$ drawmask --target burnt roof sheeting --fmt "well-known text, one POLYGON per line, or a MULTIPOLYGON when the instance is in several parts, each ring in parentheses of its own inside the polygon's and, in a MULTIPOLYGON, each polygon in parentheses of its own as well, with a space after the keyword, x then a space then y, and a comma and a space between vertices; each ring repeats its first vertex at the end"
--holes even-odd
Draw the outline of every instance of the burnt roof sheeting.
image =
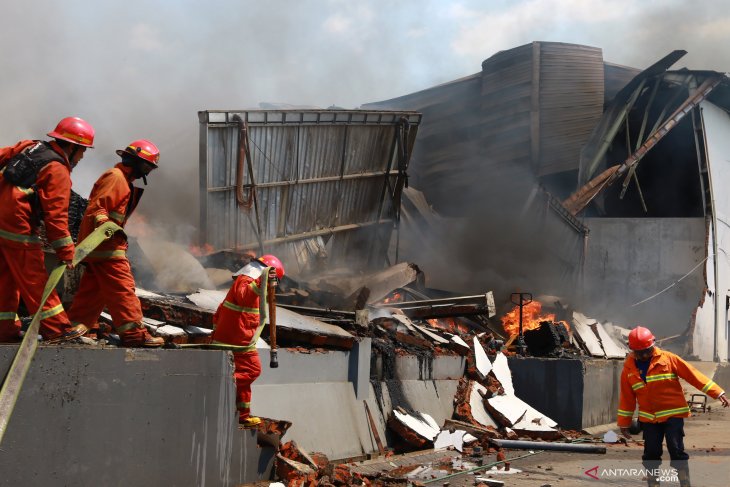
POLYGON ((311 110, 254 110, 250 111, 200 111, 201 243, 207 243, 218 249, 253 249, 272 253, 279 252, 287 262, 297 262, 302 266, 306 264, 303 254, 327 251, 329 263, 342 264, 347 259, 359 260, 351 250, 358 247, 365 249, 363 260, 383 262, 400 197, 398 170, 398 135, 403 119, 408 125, 406 165, 422 115, 414 112, 311 110), (250 200, 251 188, 255 186, 256 204, 248 208, 237 203, 237 176, 241 127, 240 119, 246 124, 249 152, 242 165, 242 197, 250 200), (364 227, 376 227, 376 231, 365 232, 364 227), (303 242, 314 241, 311 247, 303 242))
POLYGON ((561 43, 535 42, 530 44, 501 52, 484 61, 481 97, 484 136, 489 157, 496 163, 531 163, 538 176, 575 169, 580 148, 587 138, 593 125, 599 120, 603 106, 604 78, 602 54, 599 48, 561 43))

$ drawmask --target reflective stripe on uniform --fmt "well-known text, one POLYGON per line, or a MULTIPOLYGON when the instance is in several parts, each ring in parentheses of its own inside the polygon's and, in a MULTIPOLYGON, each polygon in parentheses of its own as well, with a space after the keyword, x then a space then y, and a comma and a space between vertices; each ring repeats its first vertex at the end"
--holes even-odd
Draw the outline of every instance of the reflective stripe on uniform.
POLYGON ((250 409, 250 402, 239 402, 235 405, 240 409, 250 409))
POLYGON ((69 245, 74 243, 73 242, 72 238, 70 235, 56 240, 52 242, 51 243, 51 247, 55 249, 69 245))
POLYGON ((655 414, 639 411, 639 416, 648 419, 653 420, 662 418, 691 412, 688 406, 683 407, 671 409, 658 411, 655 414))
POLYGON ((136 328, 143 328, 143 325, 137 322, 129 322, 114 328, 116 331, 122 333, 130 330, 136 328))
POLYGON ((700 390, 704 393, 705 393, 712 387, 716 385, 717 384, 713 381, 711 380, 700 390))
POLYGON ((234 311, 242 313, 251 313, 258 314, 260 309, 256 308, 242 307, 234 304, 227 300, 223 301, 223 306, 234 311))
POLYGON ((35 235, 27 235, 17 234, 10 232, 5 231, 0 229, 0 237, 13 241, 25 243, 42 243, 39 237, 35 235))
POLYGON ((0 320, 11 320, 16 321, 19 319, 15 311, 11 311, 9 312, 0 312, 0 320))
POLYGON ((646 383, 653 382, 664 380, 676 380, 678 375, 671 373, 669 374, 665 374, 647 375, 646 378, 646 383))
POLYGON ((110 212, 109 215, 110 219, 111 218, 118 222, 116 223, 121 223, 124 221, 125 215, 121 213, 115 212, 110 212))
POLYGON ((618 416, 628 417, 632 417, 633 415, 633 411, 621 410, 620 408, 618 411, 618 416))
POLYGON ((660 411, 659 411, 655 413, 655 417, 658 418, 675 415, 676 414, 689 413, 691 409, 687 406, 684 407, 678 408, 660 411))
POLYGON ((120 257, 126 257, 126 250, 114 250, 112 251, 92 251, 89 255, 89 257, 96 258, 101 258, 106 259, 120 257))
POLYGON ((259 287, 255 281, 252 281, 250 285, 251 289, 258 295, 260 296, 261 295, 261 291, 259 287))
POLYGON ((103 214, 97 214, 94 218, 95 222, 97 225, 106 221, 109 219, 107 215, 103 214))
POLYGON ((59 303, 59 304, 53 307, 54 308, 47 309, 41 312, 40 315, 40 319, 43 320, 50 318, 59 314, 63 312, 64 311, 63 307, 61 303, 59 303))
POLYGON ((637 383, 632 385, 631 387, 634 391, 635 390, 645 387, 645 385, 643 382, 639 382, 637 383))
POLYGON ((644 412, 640 410, 639 413, 639 417, 651 420, 655 420, 655 416, 654 415, 650 413, 644 412))

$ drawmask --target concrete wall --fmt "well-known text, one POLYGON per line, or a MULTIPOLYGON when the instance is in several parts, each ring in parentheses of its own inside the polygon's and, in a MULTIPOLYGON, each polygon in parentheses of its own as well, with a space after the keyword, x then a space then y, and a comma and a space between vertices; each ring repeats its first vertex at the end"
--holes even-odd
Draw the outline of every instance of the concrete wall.
POLYGON ((582 312, 591 317, 607 320, 630 327, 639 324, 650 327, 659 338, 681 333, 687 329, 693 312, 699 303, 704 287, 703 266, 699 265, 705 257, 705 220, 701 218, 624 219, 604 218, 587 218, 584 222, 590 229, 584 275, 584 297, 579 304, 582 312), (659 292, 677 281, 693 269, 692 273, 666 292, 640 305, 634 304, 659 292))
MULTIPOLYGON (((262 450, 256 446, 255 433, 238 429, 231 361, 228 354, 217 351, 65 348, 57 347, 39 347, 27 376, 0 448, 0 485, 149 486, 170 485, 228 486, 270 477, 272 449, 262 450)), ((0 375, 4 375, 11 363, 17 346, 0 345, 0 375)))
POLYGON ((602 360, 554 359, 510 357, 509 361, 516 395, 536 409, 553 419, 564 429, 581 429, 615 421, 618 402, 619 381, 622 361, 602 360))
POLYGON ((396 380, 384 380, 380 375, 375 382, 371 382, 369 338, 357 343, 352 352, 335 351, 304 353, 280 349, 278 353, 279 368, 271 370, 265 350, 260 351, 263 370, 261 375, 252 387, 252 414, 291 421, 292 425, 282 441, 294 440, 306 450, 323 452, 331 459, 359 457, 378 450, 365 408, 367 403, 379 437, 384 445, 392 444, 391 432, 386 428, 387 417, 396 405, 431 415, 440 424, 453 416, 453 401, 458 383, 464 372, 465 358, 458 356, 438 356, 430 360, 413 356, 397 356, 395 362, 396 380))

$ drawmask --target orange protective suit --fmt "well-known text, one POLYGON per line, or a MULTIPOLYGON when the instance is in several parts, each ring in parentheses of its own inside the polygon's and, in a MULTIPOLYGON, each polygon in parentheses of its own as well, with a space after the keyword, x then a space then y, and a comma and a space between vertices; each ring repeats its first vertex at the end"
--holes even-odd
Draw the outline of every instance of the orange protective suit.
MULTIPOLYGON (((119 335, 124 345, 139 345, 146 334, 142 321, 143 316, 140 302, 135 293, 135 283, 129 262, 126 256, 127 244, 126 236, 121 232, 117 232, 112 238, 102 243, 86 259, 86 268, 68 314, 74 324, 84 324, 90 328, 94 328, 103 309, 107 307, 112 317, 115 330, 119 335)), ((88 205, 79 230, 79 240, 83 239, 104 222, 111 220, 123 227, 136 207, 144 190, 132 185, 132 168, 119 164, 102 174, 95 184, 90 195, 88 205)))
POLYGON ((646 376, 646 382, 642 378, 633 356, 627 357, 621 374, 618 419, 617 423, 619 427, 629 427, 637 404, 639 409, 639 422, 656 423, 666 422, 669 418, 676 417, 684 418, 690 416, 690 409, 685 398, 679 378, 683 379, 696 388, 716 399, 724 392, 718 385, 675 354, 655 347, 646 376))
MULTIPOLYGON (((225 299, 218 308, 213 318, 215 326, 212 336, 213 342, 239 346, 247 346, 252 345, 259 325, 261 288, 262 282, 261 276, 255 279, 246 275, 241 275, 236 278, 225 299)), ((235 370, 234 374, 237 390, 237 406, 239 413, 239 421, 243 421, 250 416, 251 390, 251 384, 261 375, 261 365, 258 352, 254 350, 250 352, 234 352, 234 359, 235 370)))
MULTIPOLYGON (((21 296, 29 312, 33 313, 37 311, 44 286, 48 278, 38 230, 42 213, 47 238, 60 260, 69 261, 73 259, 75 248, 68 227, 68 210, 71 188, 71 167, 65 152, 53 141, 48 143, 51 149, 58 155, 58 159, 47 164, 38 173, 35 188, 21 188, 10 183, 0 176, 0 342, 17 340, 20 329, 20 322, 16 314, 21 296), (31 202, 37 198, 39 208, 34 208, 31 202)), ((71 327, 58 296, 54 290, 44 305, 41 316, 40 333, 45 340, 57 339, 71 327)), ((4 168, 7 161, 37 141, 23 140, 13 146, 0 149, 0 167, 4 168)))

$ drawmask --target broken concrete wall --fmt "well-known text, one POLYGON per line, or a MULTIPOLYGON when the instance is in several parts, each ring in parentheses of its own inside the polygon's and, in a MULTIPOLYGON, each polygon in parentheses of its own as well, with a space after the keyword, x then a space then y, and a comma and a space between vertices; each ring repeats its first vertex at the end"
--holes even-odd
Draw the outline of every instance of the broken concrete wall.
POLYGON ((306 353, 284 349, 278 350, 279 368, 271 369, 265 352, 261 351, 262 374, 252 387, 252 414, 289 420, 293 424, 284 437, 285 441, 295 441, 306 450, 323 452, 331 459, 358 457, 377 450, 377 444, 371 431, 364 404, 367 403, 382 442, 387 444, 386 420, 393 408, 399 406, 430 414, 439 425, 453 416, 453 402, 459 378, 463 375, 464 363, 462 356, 438 356, 429 361, 411 356, 399 356, 395 358, 397 380, 370 382, 370 343, 358 342, 352 351, 310 351, 306 353), (364 385, 351 382, 354 376, 362 379, 363 375, 368 378, 364 385), (362 354, 359 360, 351 360, 353 354, 362 354), (357 393, 363 386, 368 391, 364 394, 357 393))
POLYGON ((651 328, 658 338, 679 334, 686 330, 704 289, 703 266, 697 266, 705 257, 705 219, 700 218, 587 218, 583 221, 590 229, 584 276, 584 296, 580 303, 580 310, 590 316, 600 316, 604 319, 630 327, 640 324, 651 328), (633 305, 657 293, 686 275, 691 269, 695 270, 669 290, 642 304, 633 305))
POLYGON ((509 362, 516 395, 536 409, 547 415, 565 429, 579 429, 609 423, 615 421, 618 404, 618 389, 622 361, 614 360, 583 360, 530 358, 510 357, 509 362))
MULTIPOLYGON (((36 353, 0 448, 0 485, 74 485, 78 486, 123 485, 147 486, 178 485, 229 486, 269 478, 273 450, 257 448, 255 433, 238 429, 235 407, 235 387, 231 377, 232 365, 229 354, 215 351, 148 350, 130 349, 93 349, 40 347, 36 353)), ((15 354, 16 346, 0 346, 0 370, 7 370, 15 354)))

